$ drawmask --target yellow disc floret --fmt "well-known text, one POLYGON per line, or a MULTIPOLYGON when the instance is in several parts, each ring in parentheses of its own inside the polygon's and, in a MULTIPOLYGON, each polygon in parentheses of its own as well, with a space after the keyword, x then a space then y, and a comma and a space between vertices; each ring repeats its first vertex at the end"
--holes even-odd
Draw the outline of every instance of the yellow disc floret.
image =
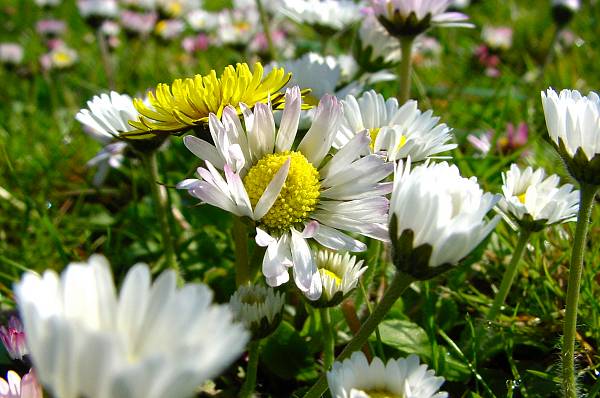
POLYGON ((248 172, 243 181, 251 203, 254 208, 274 176, 289 157, 290 166, 287 178, 275 202, 268 212, 259 222, 271 231, 283 231, 296 224, 305 221, 311 212, 315 210, 320 193, 319 172, 300 152, 286 151, 281 153, 269 154, 260 159, 248 172))

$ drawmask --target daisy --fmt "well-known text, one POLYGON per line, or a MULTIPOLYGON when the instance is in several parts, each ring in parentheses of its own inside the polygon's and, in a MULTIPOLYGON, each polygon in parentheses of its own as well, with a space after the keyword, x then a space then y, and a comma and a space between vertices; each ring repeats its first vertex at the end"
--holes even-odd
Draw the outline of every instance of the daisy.
POLYGON ((200 284, 188 284, 179 288, 174 271, 165 271, 152 284, 150 270, 146 264, 137 264, 129 269, 118 295, 115 286, 108 262, 103 256, 91 256, 88 263, 71 263, 60 276, 50 269, 41 276, 33 273, 26 273, 14 289, 17 303, 24 323, 31 358, 40 381, 56 397, 73 398, 84 396, 90 398, 140 397, 149 398, 163 397, 180 398, 190 397, 205 380, 216 376, 241 354, 248 339, 248 333, 238 324, 232 322, 232 315, 227 307, 212 304, 212 293, 207 286, 200 284))
POLYGON ((368 71, 374 72, 391 67, 400 62, 401 54, 400 42, 394 40, 378 21, 376 17, 372 13, 368 13, 364 18, 359 29, 358 34, 359 43, 356 47, 356 58, 359 64, 368 71))
POLYGON ((38 383, 32 369, 28 373, 21 378, 16 372, 8 370, 6 380, 0 377, 0 398, 42 398, 43 396, 42 388, 38 383))
POLYGON ((361 18, 359 5, 349 0, 283 0, 279 8, 279 12, 299 24, 306 24, 318 29, 323 29, 327 31, 338 31, 357 21, 361 18))
POLYGON ((435 371, 427 369, 427 365, 419 363, 419 358, 415 355, 411 355, 406 358, 391 359, 385 364, 377 357, 369 364, 365 356, 360 350, 352 354, 351 358, 341 362, 335 362, 331 371, 326 374, 332 398, 367 398, 371 397, 404 398, 445 398, 449 395, 445 392, 438 392, 440 387, 445 381, 443 377, 435 376, 435 371))
POLYGON ((458 145, 447 142, 452 139, 451 129, 443 123, 438 124, 440 118, 432 116, 432 111, 421 112, 417 107, 417 101, 410 100, 400 107, 395 97, 385 100, 382 95, 370 90, 358 98, 348 95, 342 102, 344 109, 344 113, 339 130, 334 141, 334 146, 338 148, 346 144, 357 134, 367 130, 371 138, 371 147, 374 153, 383 153, 390 160, 398 160, 410 157, 413 162, 420 161, 446 151, 454 149, 458 145))
POLYGON ((209 123, 214 146, 193 136, 185 137, 184 142, 189 149, 206 163, 206 168, 197 168, 201 179, 184 181, 177 185, 203 201, 253 221, 256 226, 256 243, 267 248, 263 261, 262 270, 269 286, 279 286, 289 280, 288 267, 293 267, 294 280, 299 289, 312 300, 318 299, 322 290, 321 278, 308 243, 310 238, 333 250, 361 251, 366 249, 365 244, 345 234, 342 230, 386 241, 387 233, 385 225, 388 203, 384 195, 390 192, 390 184, 380 182, 393 171, 393 165, 385 163, 381 157, 369 154, 369 138, 367 133, 359 134, 334 154, 330 149, 342 115, 342 106, 335 97, 327 95, 322 98, 316 110, 314 122, 299 144, 295 143, 301 108, 301 95, 298 86, 287 90, 285 96, 286 105, 282 114, 280 128, 276 130, 272 112, 267 104, 258 103, 252 113, 244 104, 240 104, 244 116, 245 128, 240 123, 235 108, 229 106, 224 109, 221 122, 215 115, 211 115, 209 123))
POLYGON ((16 65, 20 64, 23 60, 24 56, 24 50, 22 46, 16 43, 0 43, 0 63, 16 65))
POLYGON ((405 166, 401 161, 397 167, 392 195, 390 201, 390 234, 394 250, 393 259, 396 266, 402 271, 418 279, 427 279, 460 262, 486 238, 499 221, 500 216, 496 216, 489 222, 485 222, 485 216, 501 197, 482 191, 475 177, 463 178, 456 166, 445 163, 428 163, 418 166, 411 170, 409 161, 405 166))
POLYGON ((516 164, 512 164, 508 172, 502 174, 503 184, 502 188, 504 196, 498 204, 501 210, 526 228, 537 230, 556 223, 575 221, 579 202, 579 191, 573 189, 570 183, 559 187, 560 179, 556 174, 545 177, 545 171, 541 168, 534 171, 530 166, 522 172, 516 164))
POLYGON ((7 326, 0 326, 0 338, 8 354, 11 359, 19 360, 23 359, 23 356, 27 355, 28 351, 26 346, 25 337, 21 321, 16 316, 11 316, 7 326))
POLYGON ((249 285, 241 285, 231 297, 229 303, 236 320, 243 323, 247 329, 252 332, 253 339, 261 339, 271 334, 277 327, 282 319, 282 310, 285 303, 285 298, 284 294, 280 292, 276 292, 271 288, 258 285, 249 285))
POLYGON ((595 92, 591 92, 586 96, 582 96, 578 90, 562 90, 559 95, 550 87, 546 92, 541 93, 543 107, 548 131, 552 142, 565 162, 570 173, 576 180, 594 185, 600 185, 600 98, 595 92))
POLYGON ((468 21, 468 16, 464 14, 456 12, 446 12, 446 10, 451 4, 452 0, 371 0, 371 6, 375 14, 381 23, 388 31, 392 35, 398 37, 414 37, 426 31, 431 27, 475 27, 471 24, 464 21, 468 21))
POLYGON ((80 15, 85 18, 114 18, 118 16, 118 4, 116 0, 77 0, 77 5, 80 15))
POLYGON ((218 78, 214 69, 206 76, 197 75, 193 78, 177 79, 170 85, 161 83, 156 88, 155 92, 148 95, 148 105, 140 98, 134 99, 134 105, 140 114, 138 119, 129 122, 136 130, 120 132, 122 137, 132 139, 146 139, 165 134, 181 133, 195 127, 206 127, 211 112, 220 118, 224 108, 229 105, 235 107, 237 114, 242 114, 237 103, 243 103, 250 107, 258 103, 265 103, 269 101, 275 107, 282 105, 283 93, 279 91, 285 86, 291 77, 291 73, 286 74, 283 68, 275 68, 263 78, 263 66, 257 62, 252 73, 246 63, 238 63, 235 68, 230 64, 218 78))
POLYGON ((340 253, 325 249, 319 249, 315 256, 318 270, 321 275, 321 279, 323 286, 323 293, 319 301, 312 303, 318 306, 328 307, 332 307, 337 305, 355 289, 358 284, 360 278, 369 267, 363 267, 363 260, 357 261, 356 256, 353 256, 348 253, 340 253))
POLYGON ((138 113, 130 96, 113 91, 108 94, 102 94, 87 102, 88 108, 81 109, 74 118, 84 126, 84 132, 104 147, 88 163, 89 167, 98 166, 98 171, 94 179, 94 185, 99 186, 103 183, 110 168, 119 168, 124 160, 124 154, 127 148, 127 142, 117 141, 119 132, 134 129, 127 122, 138 117, 138 113))

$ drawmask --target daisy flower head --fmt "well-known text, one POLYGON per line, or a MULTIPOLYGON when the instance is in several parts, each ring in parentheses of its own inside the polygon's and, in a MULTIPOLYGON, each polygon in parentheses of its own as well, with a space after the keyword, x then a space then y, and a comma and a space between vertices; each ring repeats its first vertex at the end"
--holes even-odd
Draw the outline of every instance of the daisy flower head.
POLYGON ((469 16, 456 12, 446 12, 447 8, 452 4, 452 0, 371 0, 371 6, 375 15, 392 36, 399 37, 414 37, 426 31, 431 27, 466 27, 471 28, 475 26, 467 22, 469 16))
POLYGON ((439 122, 440 117, 434 117, 432 111, 421 112, 418 108, 416 101, 410 100, 400 107, 398 101, 393 97, 385 100, 383 96, 371 89, 358 98, 352 95, 347 95, 342 102, 344 109, 344 115, 334 142, 334 146, 339 147, 345 145, 357 134, 368 131, 371 141, 371 148, 374 153, 384 154, 390 160, 400 160, 410 157, 413 162, 420 161, 441 153, 456 148, 456 144, 448 143, 452 138, 451 129, 445 124, 439 122))
POLYGON ((16 285, 14 291, 25 329, 31 358, 39 380, 54 396, 64 398, 165 397, 182 398, 191 396, 197 387, 210 378, 216 376, 241 354, 248 339, 248 334, 239 324, 233 323, 229 308, 212 304, 212 291, 204 284, 188 284, 178 289, 176 274, 166 270, 152 284, 150 270, 146 264, 137 264, 129 269, 118 295, 115 286, 108 262, 103 256, 94 255, 85 263, 70 263, 60 276, 50 270, 41 275, 26 273, 16 285))
POLYGON ((0 63, 10 65, 16 65, 20 64, 23 60, 24 56, 24 51, 23 47, 19 44, 15 43, 0 43, 0 63))
POLYGON ((148 94, 148 104, 138 97, 133 102, 140 115, 137 120, 130 121, 133 131, 120 132, 122 137, 134 140, 141 139, 147 139, 166 134, 179 134, 196 127, 207 128, 210 113, 220 118, 225 107, 230 106, 236 109, 236 114, 240 115, 242 111, 239 104, 243 103, 248 107, 253 107, 258 103, 266 103, 270 101, 272 106, 279 107, 283 105, 283 94, 280 90, 287 84, 291 77, 290 73, 286 74, 283 68, 274 68, 264 77, 262 64, 257 62, 252 72, 246 63, 238 63, 235 68, 229 64, 219 78, 213 69, 207 76, 197 75, 192 78, 177 79, 170 85, 161 83, 156 88, 155 92, 148 94))
POLYGON ((361 18, 359 5, 350 0, 283 0, 278 11, 299 24, 311 25, 314 29, 322 33, 334 33, 347 27, 361 18))
POLYGON ((332 370, 327 373, 327 378, 330 392, 333 398, 367 398, 371 397, 402 398, 445 398, 449 395, 445 392, 438 392, 444 381, 443 377, 435 376, 435 372, 419 362, 419 358, 415 355, 411 355, 406 358, 389 359, 386 365, 378 356, 369 364, 367 358, 361 351, 357 351, 348 359, 333 364, 332 370))
POLYGON ((117 0, 77 0, 77 5, 80 15, 84 18, 91 20, 99 20, 109 18, 114 18, 118 16, 119 7, 118 6, 117 0))
POLYGON ((566 184, 559 187, 560 179, 556 174, 546 177, 543 168, 535 170, 529 167, 522 171, 516 164, 512 164, 509 170, 502 174, 503 183, 502 190, 504 195, 499 204, 500 209, 513 220, 524 228, 534 231, 538 231, 549 225, 564 222, 575 221, 578 209, 579 199, 579 191, 573 189, 572 184, 566 184))
POLYGON ((26 345, 25 336, 22 324, 18 317, 12 316, 9 319, 7 326, 1 325, 0 328, 0 338, 10 358, 16 360, 21 360, 28 352, 26 345))
POLYGON ((569 23, 573 17, 575 13, 579 11, 581 7, 581 0, 552 0, 552 15, 554 20, 558 25, 562 27, 569 23))
POLYGON ((600 98, 595 92, 591 92, 586 96, 582 96, 578 90, 563 90, 558 94, 550 87, 546 92, 541 93, 542 101, 547 127, 551 141, 565 162, 569 172, 578 182, 594 185, 600 185, 600 98))
POLYGON ((354 49, 355 58, 360 65, 368 72, 376 72, 381 70, 390 68, 400 62, 401 56, 401 52, 400 43, 392 38, 387 31, 382 26, 372 12, 368 12, 362 21, 358 33, 358 42, 354 49))
POLYGON ((333 154, 332 144, 342 116, 342 106, 334 96, 325 95, 316 109, 313 124, 298 145, 294 144, 300 117, 302 97, 298 86, 286 90, 284 108, 279 129, 275 128, 274 118, 269 104, 258 103, 252 112, 245 104, 241 104, 245 127, 241 124, 235 108, 229 106, 224 109, 221 120, 214 114, 210 116, 209 126, 214 145, 192 136, 185 137, 184 142, 188 149, 205 161, 206 167, 197 168, 200 179, 183 180, 178 186, 204 202, 221 208, 253 222, 256 226, 256 244, 267 247, 261 270, 270 286, 279 286, 289 280, 288 268, 292 267, 296 285, 311 300, 319 299, 322 289, 321 278, 308 242, 312 239, 333 250, 359 251, 365 250, 365 244, 348 235, 345 231, 382 240, 387 240, 386 222, 388 202, 384 195, 391 191, 390 183, 381 182, 393 171, 393 165, 385 162, 380 156, 370 154, 368 133, 359 134, 346 145, 333 154))
POLYGON ((311 302, 314 306, 321 307, 332 307, 337 305, 342 302, 345 297, 357 287, 360 278, 367 269, 367 267, 363 267, 363 260, 357 261, 356 256, 353 256, 348 253, 341 253, 326 249, 321 249, 316 252, 315 258, 318 270, 321 275, 321 279, 323 286, 323 293, 318 301, 311 302))
POLYGON ((393 250, 392 256, 394 263, 399 270, 421 280, 430 278, 456 265, 475 249, 489 234, 500 220, 499 214, 487 223, 485 217, 488 212, 499 200, 501 196, 483 192, 475 177, 467 178, 462 177, 457 167, 444 162, 440 163, 426 163, 411 169, 410 162, 400 162, 396 170, 392 195, 390 200, 389 227, 393 250))
POLYGON ((33 371, 31 370, 21 378, 17 373, 11 370, 7 372, 6 379, 0 377, 0 398, 42 398, 43 394, 42 389, 37 380, 33 371))
POLYGON ((231 297, 229 303, 236 320, 243 323, 247 329, 251 331, 253 339, 261 339, 271 334, 279 325, 282 319, 282 310, 285 303, 285 295, 281 292, 277 292, 270 287, 249 284, 240 286, 231 297))

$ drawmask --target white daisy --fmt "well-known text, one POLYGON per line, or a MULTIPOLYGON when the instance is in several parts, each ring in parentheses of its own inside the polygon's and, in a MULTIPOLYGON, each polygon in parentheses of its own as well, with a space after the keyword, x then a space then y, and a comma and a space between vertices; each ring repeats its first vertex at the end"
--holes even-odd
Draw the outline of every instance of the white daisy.
POLYGON ((432 27, 473 27, 473 25, 467 22, 468 16, 464 14, 456 12, 446 12, 447 8, 451 5, 452 0, 371 0, 371 5, 375 14, 391 35, 399 37, 406 36, 414 37, 432 27))
POLYGON ((395 98, 384 99, 382 95, 370 90, 357 99, 350 94, 342 101, 344 108, 344 115, 333 146, 341 147, 356 135, 367 130, 371 138, 372 149, 376 153, 384 152, 389 160, 398 160, 410 157, 412 161, 419 161, 443 152, 454 149, 458 145, 447 143, 452 138, 451 129, 444 124, 438 124, 440 118, 432 116, 432 111, 421 112, 417 107, 417 101, 410 100, 400 107, 395 98))
POLYGON ((352 354, 351 358, 341 362, 335 362, 331 371, 326 374, 330 391, 333 398, 374 398, 378 397, 399 398, 445 398, 449 395, 445 392, 438 392, 440 387, 445 381, 443 377, 436 376, 433 370, 427 369, 427 365, 419 363, 419 358, 415 355, 411 355, 406 358, 391 359, 385 364, 377 356, 370 365, 365 356, 360 350, 352 354))
POLYGON ((206 160, 206 168, 198 167, 199 180, 186 180, 177 185, 203 201, 226 210, 240 217, 247 217, 256 223, 256 243, 267 248, 263 263, 263 272, 270 286, 279 286, 289 280, 287 267, 293 267, 295 283, 310 299, 317 299, 321 294, 321 279, 308 243, 310 238, 333 250, 363 251, 366 245, 339 230, 343 230, 383 240, 387 240, 386 217, 389 201, 383 196, 391 191, 390 183, 381 183, 393 170, 393 165, 385 163, 381 157, 369 154, 369 139, 367 133, 359 134, 333 155, 331 151, 332 143, 342 115, 342 107, 336 97, 325 95, 319 104, 311 127, 298 145, 294 145, 300 116, 301 98, 299 87, 286 89, 285 108, 282 114, 280 128, 276 130, 272 112, 268 104, 257 104, 252 112, 242 103, 245 125, 243 129, 233 107, 228 106, 223 112, 222 122, 211 114, 209 124, 214 146, 191 135, 183 139, 187 147, 200 158, 206 160), (218 170, 224 170, 225 179, 218 170))
POLYGON ((560 179, 557 175, 551 175, 546 178, 544 170, 540 168, 534 171, 530 166, 522 172, 516 164, 512 164, 508 172, 502 174, 503 182, 502 188, 504 196, 498 205, 504 213, 511 216, 526 227, 537 229, 542 228, 547 225, 563 222, 575 221, 578 209, 579 197, 579 191, 573 191, 573 186, 569 183, 559 187, 560 179))
POLYGON ((285 297, 283 293, 279 292, 275 292, 272 288, 258 285, 244 285, 239 287, 230 299, 230 306, 235 316, 236 320, 242 322, 252 333, 254 339, 264 338, 273 332, 279 324, 282 318, 282 310, 285 303, 285 297))
POLYGON ((114 18, 118 16, 119 7, 118 6, 117 0, 77 0, 77 5, 80 15, 85 18, 114 18))
POLYGON ((357 258, 347 253, 338 253, 330 250, 320 249, 316 254, 316 262, 318 270, 321 275, 321 279, 323 286, 323 293, 320 299, 317 303, 320 306, 332 307, 340 303, 358 284, 360 278, 368 267, 362 267, 363 260, 357 261, 357 258))
POLYGON ((359 5, 350 0, 283 0, 280 5, 278 11, 282 14, 288 17, 297 23, 310 25, 318 29, 323 28, 338 31, 357 21, 361 18, 359 5))
POLYGON ((404 164, 400 161, 394 179, 394 187, 390 202, 390 233, 394 250, 394 261, 397 267, 419 279, 432 276, 432 268, 443 267, 439 270, 455 265, 477 247, 482 240, 494 229, 500 218, 498 215, 490 222, 485 222, 485 216, 501 197, 483 192, 479 186, 475 177, 463 178, 456 166, 445 163, 427 163, 410 170, 410 163, 404 164))
POLYGON ((16 372, 8 370, 6 380, 0 377, 0 398, 43 398, 42 388, 38 383, 32 369, 28 373, 21 378, 16 372))
POLYGON ((373 13, 369 13, 364 18, 358 32, 359 44, 357 47, 357 59, 360 64, 369 71, 376 71, 390 67, 400 62, 401 56, 401 52, 400 43, 392 37, 389 34, 381 25, 373 13))
POLYGON ((119 168, 122 163, 127 146, 126 142, 116 141, 120 131, 130 131, 135 129, 129 125, 128 120, 137 120, 139 114, 133 105, 133 101, 130 96, 113 91, 109 94, 102 94, 87 102, 88 108, 81 109, 75 117, 84 127, 84 132, 104 146, 95 157, 88 162, 88 166, 98 166, 98 171, 94 179, 94 186, 102 185, 110 168, 119 168))
POLYGON ((59 277, 54 271, 46 271, 43 276, 27 272, 14 289, 17 303, 22 317, 33 364, 41 383, 57 397, 119 398, 189 397, 199 385, 210 378, 216 376, 241 354, 249 336, 239 324, 232 323, 232 315, 227 307, 211 304, 213 294, 207 286, 200 284, 188 284, 181 288, 177 288, 177 277, 173 271, 164 271, 153 284, 148 266, 144 264, 134 265, 128 272, 117 296, 109 264, 103 256, 92 256, 87 263, 71 263, 59 277))
POLYGON ((558 94, 550 88, 545 92, 541 93, 542 101, 548 132, 553 143, 565 161, 570 173, 580 182, 585 182, 595 185, 600 185, 600 97, 594 92, 590 92, 587 96, 583 96, 576 90, 563 90, 558 94))

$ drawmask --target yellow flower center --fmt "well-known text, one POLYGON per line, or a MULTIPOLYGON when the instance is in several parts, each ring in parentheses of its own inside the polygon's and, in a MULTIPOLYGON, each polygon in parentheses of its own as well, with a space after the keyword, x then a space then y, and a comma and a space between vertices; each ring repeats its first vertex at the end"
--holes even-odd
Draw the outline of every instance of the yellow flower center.
POLYGON ((170 16, 175 17, 177 17, 181 15, 183 10, 182 4, 178 2, 172 2, 167 8, 167 12, 170 16))
POLYGON ((53 59, 55 64, 60 65, 65 65, 70 63, 71 61, 71 57, 68 53, 60 51, 53 54, 53 59))
POLYGON ((523 204, 525 204, 526 194, 527 193, 524 193, 517 196, 517 197, 519 201, 523 204))
POLYGON ((315 210, 320 193, 319 172, 300 152, 290 151, 280 153, 268 154, 258 161, 248 172, 243 181, 253 207, 255 207, 271 180, 288 158, 290 159, 290 166, 287 178, 276 200, 268 212, 259 222, 265 226, 271 231, 283 231, 295 224, 305 221, 311 212, 315 210))
MULTIPOLYGON (((374 151, 374 147, 375 141, 381 129, 382 128, 370 128, 372 129, 369 129, 370 140, 371 138, 370 147, 371 151, 374 151)), ((402 135, 398 144, 395 149, 397 151, 401 149, 406 143, 407 139, 405 135, 402 135)))
POLYGON ((336 288, 339 288, 341 284, 342 280, 337 274, 330 270, 325 268, 319 268, 320 273, 323 278, 327 277, 333 280, 336 288))
POLYGON ((400 395, 398 395, 390 392, 386 390, 363 390, 363 392, 367 394, 370 398, 404 398, 400 395))

